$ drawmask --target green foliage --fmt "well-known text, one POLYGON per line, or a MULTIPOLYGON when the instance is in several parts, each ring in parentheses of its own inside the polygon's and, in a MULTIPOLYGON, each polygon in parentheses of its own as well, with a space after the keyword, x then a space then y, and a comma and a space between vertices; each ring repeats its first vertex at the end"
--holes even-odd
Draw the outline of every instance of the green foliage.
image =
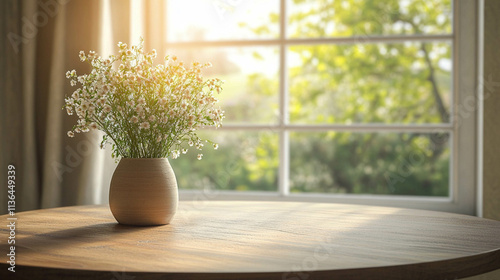
MULTIPOLYGON (((352 37, 359 39, 356 44, 316 45, 294 45, 288 48, 289 116, 293 124, 364 124, 369 123, 402 124, 448 123, 451 103, 451 44, 444 42, 429 42, 367 43, 364 39, 368 36, 428 34, 451 34, 451 0, 376 1, 372 0, 321 0, 313 1, 295 0, 290 2, 287 23, 288 36, 292 38, 352 37)), ((450 156, 449 134, 437 131, 432 133, 354 133, 329 131, 312 133, 290 132, 290 185, 292 192, 349 193, 448 196, 450 156)), ((219 142, 227 151, 210 162, 196 162, 200 167, 193 166, 185 167, 199 178, 200 186, 207 184, 219 189, 246 190, 276 190, 278 162, 278 140, 276 134, 236 133, 228 132, 219 142), (226 185, 218 184, 214 174, 223 173, 228 162, 234 162, 237 168, 230 172, 226 185), (244 142, 253 138, 253 145, 244 142), (213 170, 206 173, 203 168, 213 170)), ((247 75, 246 91, 252 94, 247 101, 258 103, 278 94, 279 79, 261 73, 247 75)), ((241 107, 238 113, 254 121, 255 115, 267 112, 241 107)), ((242 23, 241 28, 248 28, 260 35, 268 31, 265 26, 251 28, 242 23)), ((269 14, 269 24, 279 22, 279 14, 269 14)), ((254 54, 255 59, 261 59, 260 54, 254 54)))

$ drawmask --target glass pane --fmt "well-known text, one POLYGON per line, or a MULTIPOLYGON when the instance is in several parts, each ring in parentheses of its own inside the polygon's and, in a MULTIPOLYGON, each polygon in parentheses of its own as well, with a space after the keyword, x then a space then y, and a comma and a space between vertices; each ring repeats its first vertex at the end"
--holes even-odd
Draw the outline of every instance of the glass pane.
POLYGON ((384 1, 362 0, 322 0, 316 1, 288 0, 288 36, 294 38, 341 37, 380 35, 442 34, 452 33, 452 7, 451 0, 389 0, 384 1))
POLYGON ((449 196, 449 189, 450 135, 446 133, 347 133, 334 132, 314 133, 302 133, 296 132, 290 134, 290 187, 292 192, 338 193, 432 196, 449 196))
POLYGON ((288 60, 289 70, 290 118, 292 122, 309 124, 328 123, 348 124, 355 123, 444 123, 449 122, 452 77, 451 44, 447 43, 406 42, 405 43, 346 45, 292 46, 289 50, 288 60))
POLYGON ((206 143, 201 152, 193 148, 186 155, 182 155, 178 158, 170 161, 176 174, 179 189, 195 189, 200 190, 207 189, 246 191, 276 191, 278 178, 278 135, 269 131, 258 132, 226 131, 216 130, 214 131, 203 131, 199 133, 201 138, 211 140, 218 143, 218 149, 214 150, 210 143, 206 143), (197 160, 197 153, 203 153, 202 160, 197 160))
POLYGON ((268 124, 273 124, 278 122, 279 113, 278 98, 279 85, 278 72, 278 49, 271 47, 247 47, 243 48, 204 48, 168 49, 167 54, 175 55, 187 64, 197 61, 202 63, 211 62, 213 67, 204 70, 206 77, 210 78, 215 77, 224 80, 223 89, 219 97, 220 103, 226 115, 223 124, 249 123, 268 124))
POLYGON ((167 40, 171 42, 188 41, 201 41, 251 39, 262 39, 277 38, 279 35, 279 0, 254 0, 250 1, 234 0, 223 1, 219 0, 169 0, 166 5, 167 27, 167 40))

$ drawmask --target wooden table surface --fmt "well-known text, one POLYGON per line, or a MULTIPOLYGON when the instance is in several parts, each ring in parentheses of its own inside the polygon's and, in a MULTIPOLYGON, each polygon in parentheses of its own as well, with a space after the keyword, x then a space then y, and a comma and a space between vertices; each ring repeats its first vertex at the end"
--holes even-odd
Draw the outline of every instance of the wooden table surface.
MULTIPOLYGON (((500 268, 500 222, 469 216, 440 212, 354 205, 283 202, 246 202, 238 201, 202 202, 181 201, 176 215, 170 225, 153 227, 137 227, 123 226, 116 223, 107 206, 75 206, 16 213, 16 278, 4 278, 15 274, 8 272, 7 255, 9 246, 6 241, 10 229, 1 226, 0 263, 0 279, 93 279, 120 280, 143 279, 189 279, 436 279, 455 279, 480 274, 500 268)), ((0 216, 6 224, 8 215, 0 216)))

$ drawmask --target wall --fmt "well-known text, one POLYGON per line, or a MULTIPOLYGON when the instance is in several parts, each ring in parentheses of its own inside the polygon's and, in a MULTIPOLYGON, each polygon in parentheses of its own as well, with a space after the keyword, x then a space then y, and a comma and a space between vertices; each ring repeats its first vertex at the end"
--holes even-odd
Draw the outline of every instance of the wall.
POLYGON ((483 182, 483 216, 486 218, 500 220, 500 16, 500 1, 496 0, 484 0, 484 80, 498 82, 497 87, 493 84, 484 87, 485 96, 484 107, 484 133, 483 182))

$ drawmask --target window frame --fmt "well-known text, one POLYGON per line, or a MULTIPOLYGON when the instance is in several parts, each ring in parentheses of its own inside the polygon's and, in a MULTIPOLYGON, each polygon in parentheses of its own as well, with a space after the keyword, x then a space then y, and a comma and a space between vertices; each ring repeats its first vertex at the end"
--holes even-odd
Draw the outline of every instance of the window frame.
MULTIPOLYGON (((270 131, 277 132, 279 136, 279 180, 277 192, 249 191, 245 192, 212 190, 180 190, 180 199, 197 201, 210 200, 251 200, 296 201, 328 203, 344 203, 434 210, 452 212, 472 215, 476 214, 476 198, 478 170, 477 166, 478 136, 477 130, 478 110, 477 72, 478 58, 478 5, 476 1, 452 0, 453 16, 452 34, 437 35, 356 36, 343 38, 326 38, 296 39, 286 38, 286 10, 287 0, 280 0, 280 37, 275 39, 237 40, 182 42, 169 42, 166 33, 162 34, 164 48, 221 47, 273 46, 279 48, 279 107, 280 116, 278 124, 266 125, 227 124, 218 129, 229 131, 270 131), (334 124, 304 125, 290 124, 288 120, 287 55, 287 48, 293 45, 402 42, 418 42, 425 41, 437 42, 442 41, 452 43, 452 92, 450 110, 450 123, 436 124, 352 124, 348 125, 334 124), (448 197, 354 194, 289 193, 289 132, 294 131, 332 131, 361 132, 448 132, 450 136, 450 176, 448 197)), ((167 25, 167 19, 165 15, 162 27, 167 25)), ((161 10, 166 11, 167 3, 161 10)))

